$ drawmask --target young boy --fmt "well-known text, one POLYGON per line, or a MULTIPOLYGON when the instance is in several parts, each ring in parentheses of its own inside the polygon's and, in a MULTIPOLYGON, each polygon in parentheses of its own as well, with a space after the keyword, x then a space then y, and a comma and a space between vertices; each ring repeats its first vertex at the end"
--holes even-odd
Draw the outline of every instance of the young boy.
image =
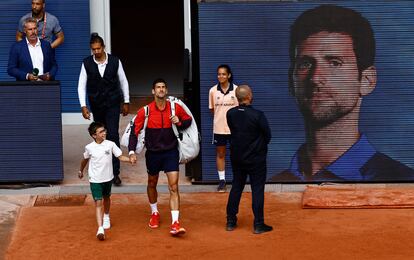
POLYGON ((88 170, 90 186, 93 198, 95 202, 96 210, 96 217, 98 225, 98 230, 96 235, 99 240, 104 240, 105 236, 104 229, 110 229, 110 220, 109 216, 111 188, 113 179, 114 178, 112 166, 112 155, 120 159, 120 161, 129 162, 129 157, 123 156, 119 147, 113 142, 106 139, 106 130, 103 124, 96 122, 92 122, 89 127, 88 130, 94 141, 85 146, 84 158, 81 162, 80 169, 78 174, 79 178, 83 178, 83 171, 89 161, 90 161, 88 170), (102 205, 103 203, 104 213, 102 217, 102 205))

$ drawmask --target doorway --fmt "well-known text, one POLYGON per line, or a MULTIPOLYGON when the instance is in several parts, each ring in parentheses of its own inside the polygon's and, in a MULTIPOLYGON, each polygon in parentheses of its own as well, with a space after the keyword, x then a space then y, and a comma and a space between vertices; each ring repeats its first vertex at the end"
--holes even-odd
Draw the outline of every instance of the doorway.
POLYGON ((130 85, 131 105, 140 107, 152 99, 151 90, 152 82, 157 78, 163 78, 168 82, 169 94, 179 97, 183 97, 183 88, 184 66, 183 58, 184 52, 184 21, 183 0, 154 1, 136 1, 127 3, 120 1, 111 1, 110 7, 111 13, 111 35, 112 53, 120 58, 130 85))

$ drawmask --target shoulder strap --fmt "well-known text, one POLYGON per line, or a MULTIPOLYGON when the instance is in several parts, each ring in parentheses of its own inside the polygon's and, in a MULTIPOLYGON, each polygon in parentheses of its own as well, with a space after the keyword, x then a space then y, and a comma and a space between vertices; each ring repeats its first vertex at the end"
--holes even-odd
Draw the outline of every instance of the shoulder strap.
POLYGON ((176 115, 175 110, 175 103, 177 103, 173 100, 169 100, 171 109, 171 116, 175 116, 176 115))
MULTIPOLYGON (((170 99, 169 102, 170 102, 171 112, 171 116, 175 116, 175 103, 176 103, 174 99, 170 99)), ((175 124, 172 123, 172 128, 176 137, 179 139, 180 136, 177 128, 175 124)))
POLYGON ((149 108, 148 105, 144 106, 145 117, 144 122, 143 130, 145 130, 147 126, 148 122, 149 110, 149 108))

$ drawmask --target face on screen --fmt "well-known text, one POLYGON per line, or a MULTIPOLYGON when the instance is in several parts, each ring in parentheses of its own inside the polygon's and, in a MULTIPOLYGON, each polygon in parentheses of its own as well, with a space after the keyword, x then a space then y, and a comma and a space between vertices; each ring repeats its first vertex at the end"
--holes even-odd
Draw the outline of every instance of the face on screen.
POLYGON ((357 60, 353 48, 352 38, 348 35, 340 33, 333 33, 324 31, 312 35, 298 45, 296 51, 296 59, 293 73, 294 95, 301 111, 306 120, 311 120, 323 124, 328 124, 333 122, 353 111, 359 108, 359 104, 361 99, 360 90, 361 84, 359 77, 357 65, 357 60))

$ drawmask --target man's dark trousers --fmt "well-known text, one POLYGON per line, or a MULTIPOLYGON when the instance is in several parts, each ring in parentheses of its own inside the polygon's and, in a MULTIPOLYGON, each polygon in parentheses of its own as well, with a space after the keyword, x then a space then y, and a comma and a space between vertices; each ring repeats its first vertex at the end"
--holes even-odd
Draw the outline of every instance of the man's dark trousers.
POLYGON ((264 191, 266 179, 266 174, 267 170, 266 166, 266 162, 246 166, 236 165, 232 163, 233 174, 233 178, 232 187, 229 196, 227 207, 227 215, 228 221, 237 221, 236 216, 238 212, 241 196, 248 176, 249 176, 252 193, 252 207, 254 215, 254 226, 259 225, 264 223, 264 191))
MULTIPOLYGON (((119 135, 119 131, 120 109, 120 104, 115 105, 108 107, 102 107, 96 108, 91 105, 91 110, 93 114, 94 121, 99 122, 104 124, 107 131, 107 139, 114 142, 120 148, 119 135)), ((112 165, 113 163, 113 172, 114 176, 118 176, 120 173, 120 163, 119 159, 113 156, 112 165)))

